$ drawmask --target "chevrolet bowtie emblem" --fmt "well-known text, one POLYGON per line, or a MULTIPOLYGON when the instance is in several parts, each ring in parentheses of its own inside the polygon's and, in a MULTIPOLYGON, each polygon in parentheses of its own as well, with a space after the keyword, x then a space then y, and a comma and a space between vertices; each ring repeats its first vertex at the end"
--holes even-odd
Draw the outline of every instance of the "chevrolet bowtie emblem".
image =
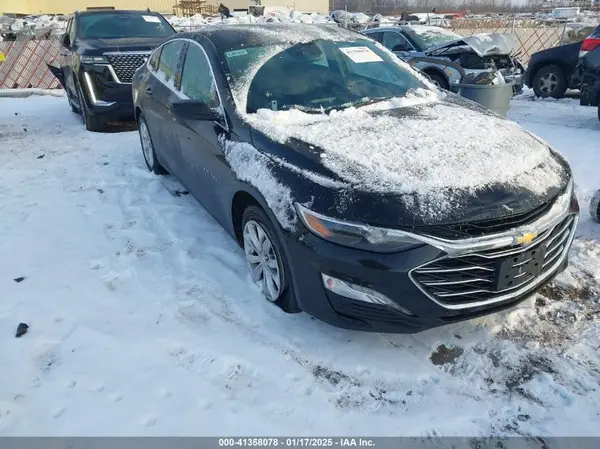
POLYGON ((519 236, 515 237, 514 243, 516 244, 523 245, 527 245, 531 244, 533 240, 537 237, 537 233, 535 232, 528 232, 530 233, 525 233, 519 236))

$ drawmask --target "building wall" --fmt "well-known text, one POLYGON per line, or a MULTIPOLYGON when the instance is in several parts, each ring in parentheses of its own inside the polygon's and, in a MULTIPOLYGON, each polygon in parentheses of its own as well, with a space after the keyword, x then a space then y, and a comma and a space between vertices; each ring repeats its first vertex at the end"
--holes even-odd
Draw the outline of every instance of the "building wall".
POLYGON ((102 7, 113 6, 117 9, 133 9, 142 10, 148 8, 154 11, 165 13, 173 13, 173 6, 177 0, 0 0, 0 13, 49 14, 69 14, 77 10, 84 10, 88 7, 102 7))
MULTIPOLYGON (((49 14, 69 14, 76 10, 84 10, 88 7, 102 7, 113 6, 117 9, 144 9, 149 8, 154 11, 165 13, 172 13, 177 0, 0 0, 0 13, 49 14)), ((329 10, 329 0, 261 0, 262 6, 287 6, 302 12, 317 12, 326 14, 329 10)), ((208 0, 208 3, 217 5, 221 2, 232 10, 237 9, 247 9, 250 0, 208 0)))
MULTIPOLYGON (((316 12, 326 14, 329 12, 329 0, 261 0, 261 6, 287 6, 302 12, 316 12)), ((233 11, 235 9, 244 9, 248 8, 249 0, 221 0, 220 2, 216 0, 210 0, 209 3, 215 3, 217 4, 222 3, 233 11)))

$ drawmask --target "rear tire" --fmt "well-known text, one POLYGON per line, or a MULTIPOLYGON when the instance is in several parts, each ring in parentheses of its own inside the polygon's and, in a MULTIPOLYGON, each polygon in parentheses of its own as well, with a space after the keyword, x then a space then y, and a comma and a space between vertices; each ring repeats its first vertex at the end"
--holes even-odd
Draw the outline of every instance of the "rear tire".
POLYGON ((558 65, 550 65, 544 66, 538 69, 533 79, 533 89, 536 96, 542 98, 552 97, 555 98, 563 98, 568 87, 566 77, 563 70, 558 65))
POLYGON ((597 222, 600 222, 600 190, 598 190, 594 195, 591 200, 590 203, 590 214, 593 220, 597 222))
POLYGON ((443 76, 435 72, 424 72, 437 87, 444 90, 449 90, 449 84, 446 78, 443 76))
POLYGON ((157 175, 165 175, 169 172, 159 163, 148 127, 143 114, 140 113, 138 120, 138 126, 140 141, 145 162, 149 171, 150 171, 157 175))
POLYGON ((104 130, 106 126, 105 122, 102 118, 92 114, 90 114, 87 103, 84 96, 82 89, 78 81, 74 81, 78 91, 78 96, 79 112, 82 118, 84 124, 87 130, 93 132, 100 132, 104 130))
POLYGON ((266 299, 275 304, 288 313, 295 313, 299 312, 293 293, 292 282, 289 266, 281 241, 271 221, 263 210, 259 206, 251 205, 244 212, 242 222, 243 245, 252 280, 258 285, 266 299))

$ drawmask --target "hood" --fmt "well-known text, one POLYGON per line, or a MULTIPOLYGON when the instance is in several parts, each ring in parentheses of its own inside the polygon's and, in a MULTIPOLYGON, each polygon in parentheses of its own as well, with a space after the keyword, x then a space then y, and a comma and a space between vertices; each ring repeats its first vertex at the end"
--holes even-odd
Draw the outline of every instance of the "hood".
POLYGON ((296 110, 280 111, 261 110, 245 117, 251 126, 269 139, 285 146, 290 155, 278 154, 299 169, 326 176, 332 181, 340 180, 345 184, 334 188, 331 182, 316 182, 324 188, 318 194, 318 185, 313 192, 314 210, 335 217, 389 227, 443 224, 494 219, 530 211, 551 200, 564 189, 570 177, 570 171, 565 161, 554 153, 546 144, 514 123, 456 95, 449 94, 438 100, 425 99, 420 103, 407 99, 400 99, 356 109, 352 108, 328 114, 307 114, 296 110), (314 169, 317 162, 323 170, 314 169))
POLYGON ((100 55, 106 52, 115 52, 128 51, 149 52, 153 50, 165 40, 168 39, 165 37, 153 37, 149 38, 129 38, 107 39, 90 39, 78 41, 78 52, 83 55, 100 55))
POLYGON ((465 46, 470 47, 478 56, 483 57, 488 56, 509 55, 516 46, 517 40, 514 35, 507 33, 493 33, 489 34, 477 34, 469 36, 447 43, 426 49, 426 53, 430 54, 443 49, 465 46))

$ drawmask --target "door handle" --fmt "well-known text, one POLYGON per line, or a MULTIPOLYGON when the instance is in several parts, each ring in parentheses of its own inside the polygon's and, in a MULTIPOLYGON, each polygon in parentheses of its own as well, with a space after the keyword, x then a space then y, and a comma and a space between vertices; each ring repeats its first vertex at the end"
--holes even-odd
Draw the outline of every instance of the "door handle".
POLYGON ((145 91, 148 95, 152 95, 152 89, 151 87, 147 87, 146 86, 145 91))

